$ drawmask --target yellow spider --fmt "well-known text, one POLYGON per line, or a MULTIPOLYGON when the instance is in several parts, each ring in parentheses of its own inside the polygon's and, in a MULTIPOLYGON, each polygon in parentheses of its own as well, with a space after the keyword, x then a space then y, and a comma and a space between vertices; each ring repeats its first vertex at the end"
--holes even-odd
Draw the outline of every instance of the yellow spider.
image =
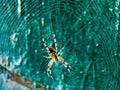
POLYGON ((44 39, 44 37, 42 34, 42 39, 44 46, 45 47, 47 51, 49 56, 43 56, 46 58, 51 58, 51 59, 48 64, 47 75, 53 79, 51 68, 53 64, 53 63, 58 61, 62 62, 65 67, 65 69, 66 67, 69 72, 71 72, 69 71, 73 68, 69 65, 67 64, 69 63, 65 62, 65 61, 60 55, 59 57, 60 52, 65 48, 63 47, 60 51, 59 53, 57 50, 57 44, 56 40, 55 35, 52 30, 53 39, 55 44, 55 48, 51 46, 47 46, 44 39))

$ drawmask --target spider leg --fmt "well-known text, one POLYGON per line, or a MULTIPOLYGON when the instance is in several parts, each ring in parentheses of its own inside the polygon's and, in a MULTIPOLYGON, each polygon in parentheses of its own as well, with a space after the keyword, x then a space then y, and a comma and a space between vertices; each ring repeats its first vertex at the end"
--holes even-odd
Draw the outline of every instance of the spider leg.
POLYGON ((47 75, 51 78, 53 79, 52 75, 52 71, 51 68, 54 62, 52 59, 48 64, 47 75))
POLYGON ((62 62, 65 68, 67 68, 68 71, 71 72, 69 71, 73 68, 66 62, 65 61, 62 57, 59 56, 58 58, 60 62, 61 61, 62 62))
POLYGON ((52 31, 53 39, 55 44, 55 48, 57 52, 58 50, 58 49, 57 46, 58 48, 56 37, 53 31, 52 29, 52 31))
POLYGON ((61 50, 65 50, 64 49, 68 43, 71 39, 69 39, 60 50, 58 53, 59 54, 63 51, 61 50))
POLYGON ((47 46, 44 39, 44 35, 42 33, 42 41, 45 48, 47 48, 47 46))

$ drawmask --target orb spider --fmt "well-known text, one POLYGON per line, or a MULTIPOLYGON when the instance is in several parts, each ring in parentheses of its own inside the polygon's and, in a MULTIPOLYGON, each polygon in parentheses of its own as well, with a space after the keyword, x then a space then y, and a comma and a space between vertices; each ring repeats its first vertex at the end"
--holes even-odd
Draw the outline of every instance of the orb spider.
POLYGON ((52 45, 48 46, 47 46, 45 42, 44 36, 42 33, 42 41, 44 46, 48 53, 48 56, 43 56, 46 58, 51 58, 51 59, 48 64, 47 73, 48 76, 53 79, 52 72, 51 68, 54 62, 58 62, 59 61, 63 63, 61 64, 63 64, 66 69, 67 67, 68 72, 69 70, 69 73, 72 68, 64 59, 64 58, 61 57, 60 54, 63 49, 64 49, 65 45, 64 45, 62 49, 61 47, 61 49, 58 53, 58 49, 57 46, 58 48, 56 37, 53 31, 52 30, 52 35, 55 46, 56 47, 50 46, 52 45))

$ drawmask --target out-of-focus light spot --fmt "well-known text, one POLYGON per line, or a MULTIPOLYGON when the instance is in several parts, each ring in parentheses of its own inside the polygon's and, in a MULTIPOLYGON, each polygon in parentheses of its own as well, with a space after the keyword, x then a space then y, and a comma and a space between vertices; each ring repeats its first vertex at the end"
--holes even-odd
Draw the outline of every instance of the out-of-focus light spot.
POLYGON ((64 74, 63 75, 62 73, 61 78, 64 79, 64 74))
POLYGON ((3 3, 3 7, 4 6, 7 4, 3 3))
POLYGON ((44 5, 44 2, 42 2, 42 5, 44 5))
POLYGON ((119 20, 117 20, 116 25, 116 29, 119 30, 119 20))
POLYGON ((17 9, 19 16, 21 12, 21 0, 18 0, 18 11, 17 9))
POLYGON ((105 70, 100 71, 103 72, 105 72, 105 70))
POLYGON ((44 18, 41 18, 41 21, 43 27, 44 25, 44 18))
POLYGON ((111 8, 108 9, 112 12, 113 9, 111 8))
POLYGON ((14 61, 15 65, 20 65, 21 61, 22 61, 22 57, 20 56, 18 60, 14 61))
POLYGON ((14 48, 18 39, 17 36, 17 35, 18 34, 14 33, 10 36, 10 40, 13 47, 14 48))
POLYGON ((59 85, 58 86, 55 90, 63 90, 63 86, 61 84, 59 85))
POLYGON ((100 44, 96 44, 96 47, 100 46, 98 45, 100 44))
POLYGON ((27 19, 30 15, 31 14, 27 14, 24 18, 24 20, 28 20, 27 19))
POLYGON ((80 74, 83 74, 83 71, 80 71, 80 74))
POLYGON ((10 38, 13 40, 15 39, 16 35, 16 33, 15 33, 13 34, 12 34, 10 38))
POLYGON ((27 33, 28 33, 28 36, 31 32, 30 28, 27 33))
POLYGON ((35 53, 37 53, 37 49, 35 49, 35 53))
POLYGON ((2 62, 2 55, 0 55, 0 65, 2 62))
POLYGON ((46 88, 49 88, 49 85, 47 85, 46 88))
POLYGON ((93 37, 89 36, 88 38, 91 39, 93 37))
POLYGON ((86 15, 86 11, 83 12, 84 16, 86 15))

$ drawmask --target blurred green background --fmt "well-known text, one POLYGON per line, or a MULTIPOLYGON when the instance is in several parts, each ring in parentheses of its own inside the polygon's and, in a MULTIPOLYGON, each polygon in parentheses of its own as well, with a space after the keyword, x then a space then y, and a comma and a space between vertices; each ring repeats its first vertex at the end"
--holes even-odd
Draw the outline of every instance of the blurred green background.
POLYGON ((120 28, 119 24, 120 16, 119 18, 120 12, 120 0, 0 0, 0 43, 0 54, 3 60, 0 64, 8 68, 11 71, 15 72, 32 80, 38 83, 41 83, 44 87, 48 87, 54 90, 120 90, 120 77, 119 79, 120 73, 120 28), (64 49, 61 53, 61 57, 72 66, 73 70, 69 73, 60 62, 53 64, 52 70, 54 79, 50 79, 47 75, 47 65, 50 60, 43 57, 48 55, 43 45, 42 40, 42 34, 44 35, 45 41, 47 45, 54 44, 52 36, 52 30, 54 31, 58 44, 58 51, 65 45, 64 49), (10 60, 10 64, 8 67, 5 63, 6 57, 9 62, 10 60))

